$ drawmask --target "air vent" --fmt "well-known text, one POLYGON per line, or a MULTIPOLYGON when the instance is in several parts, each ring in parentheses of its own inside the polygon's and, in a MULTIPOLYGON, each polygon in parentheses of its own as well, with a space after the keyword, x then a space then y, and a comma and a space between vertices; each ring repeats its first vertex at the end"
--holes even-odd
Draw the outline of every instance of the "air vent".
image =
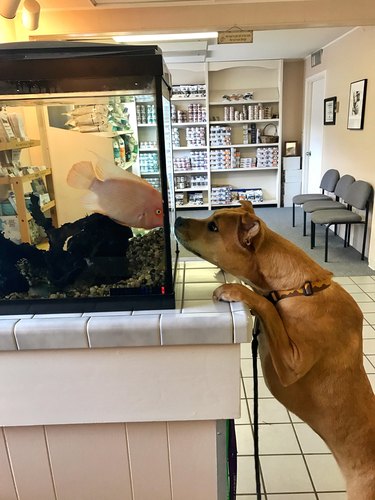
POLYGON ((323 49, 321 49, 311 54, 311 67, 314 67, 321 64, 323 49))

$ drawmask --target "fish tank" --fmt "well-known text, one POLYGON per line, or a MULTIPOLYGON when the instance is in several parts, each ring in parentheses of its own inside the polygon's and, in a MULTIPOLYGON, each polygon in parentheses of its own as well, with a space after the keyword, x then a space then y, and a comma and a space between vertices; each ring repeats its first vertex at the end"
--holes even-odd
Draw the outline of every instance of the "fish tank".
POLYGON ((174 208, 170 108, 171 82, 160 49, 156 46, 126 46, 106 44, 70 42, 27 42, 0 45, 0 314, 59 313, 173 308, 176 259, 172 247, 171 228, 174 222, 174 208))

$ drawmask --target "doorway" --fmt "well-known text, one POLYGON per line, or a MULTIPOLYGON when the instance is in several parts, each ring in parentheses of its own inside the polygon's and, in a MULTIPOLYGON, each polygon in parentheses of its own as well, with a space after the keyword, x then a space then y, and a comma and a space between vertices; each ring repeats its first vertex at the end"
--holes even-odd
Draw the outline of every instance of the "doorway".
POLYGON ((305 120, 304 127, 305 133, 303 149, 303 161, 302 166, 303 170, 302 189, 303 193, 321 192, 319 186, 322 174, 323 131, 323 104, 325 93, 326 72, 324 71, 307 79, 305 86, 305 120))

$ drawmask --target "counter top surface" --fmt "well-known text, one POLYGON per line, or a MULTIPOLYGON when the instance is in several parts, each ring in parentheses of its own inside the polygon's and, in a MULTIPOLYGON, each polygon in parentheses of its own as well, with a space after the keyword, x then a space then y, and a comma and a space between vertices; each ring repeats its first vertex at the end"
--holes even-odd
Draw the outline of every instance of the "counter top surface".
POLYGON ((239 282, 237 278, 200 259, 179 262, 175 288, 176 300, 176 309, 160 310, 99 312, 92 313, 42 314, 10 316, 0 316, 0 351, 47 349, 68 349, 122 347, 211 344, 228 344, 249 342, 251 331, 252 321, 248 308, 242 303, 213 302, 212 292, 222 283, 239 282))

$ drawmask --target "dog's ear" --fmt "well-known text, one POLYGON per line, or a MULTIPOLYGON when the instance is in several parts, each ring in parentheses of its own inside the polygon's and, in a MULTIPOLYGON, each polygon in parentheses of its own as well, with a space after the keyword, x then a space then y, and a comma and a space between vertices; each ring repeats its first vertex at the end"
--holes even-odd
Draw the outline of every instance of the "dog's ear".
POLYGON ((253 207, 252 203, 249 201, 245 200, 241 200, 240 203, 242 207, 243 208, 247 210, 247 212, 254 214, 255 213, 253 207))
POLYGON ((246 213, 241 216, 239 231, 239 239, 242 245, 248 248, 252 243, 253 238, 259 233, 260 228, 260 224, 258 219, 248 213, 246 213))

